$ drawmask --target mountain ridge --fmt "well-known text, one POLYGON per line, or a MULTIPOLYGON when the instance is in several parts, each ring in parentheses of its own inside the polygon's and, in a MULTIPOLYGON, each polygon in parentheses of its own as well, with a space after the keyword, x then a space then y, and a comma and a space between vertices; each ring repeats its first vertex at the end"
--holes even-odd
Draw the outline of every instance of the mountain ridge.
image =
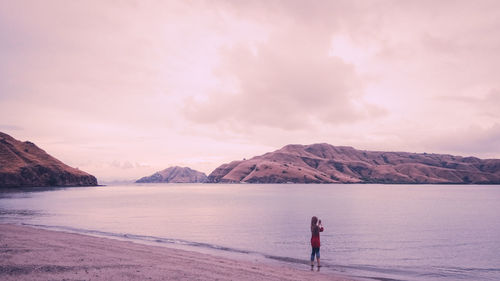
POLYGON ((446 154, 374 151, 358 150, 349 146, 335 146, 325 143, 318 143, 309 145, 291 144, 275 151, 266 153, 247 160, 235 161, 221 165, 208 175, 207 182, 212 183, 326 183, 374 183, 397 184, 500 184, 500 159, 480 159, 476 157, 465 157, 446 154))
POLYGON ((67 165, 47 153, 33 143, 28 141, 22 142, 13 138, 10 135, 0 132, 0 187, 37 187, 60 186, 97 186, 97 179, 93 176, 85 172, 67 165))
POLYGON ((136 181, 136 183, 204 183, 207 178, 206 174, 192 169, 188 167, 172 166, 161 171, 157 172, 150 176, 143 177, 136 181))

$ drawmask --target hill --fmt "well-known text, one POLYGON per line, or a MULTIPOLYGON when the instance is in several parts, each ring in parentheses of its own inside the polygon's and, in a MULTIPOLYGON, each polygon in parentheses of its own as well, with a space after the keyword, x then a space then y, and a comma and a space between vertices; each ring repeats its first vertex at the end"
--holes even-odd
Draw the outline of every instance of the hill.
POLYGON ((500 159, 490 159, 484 160, 474 157, 466 157, 438 154, 397 152, 366 151, 344 146, 334 146, 322 143, 309 145, 288 145, 278 150, 246 160, 236 161, 221 165, 210 174, 207 181, 211 183, 309 183, 379 183, 402 184, 500 184, 500 159))
POLYGON ((202 183, 206 181, 207 177, 204 173, 185 167, 173 166, 175 167, 170 167, 161 171, 157 172, 150 176, 144 177, 136 181, 136 183, 202 183))
POLYGON ((59 186, 93 186, 97 185, 97 179, 93 176, 85 172, 67 165, 48 154, 33 143, 28 141, 24 142, 19 141, 4 133, 0 132, 0 187, 36 187, 59 186))

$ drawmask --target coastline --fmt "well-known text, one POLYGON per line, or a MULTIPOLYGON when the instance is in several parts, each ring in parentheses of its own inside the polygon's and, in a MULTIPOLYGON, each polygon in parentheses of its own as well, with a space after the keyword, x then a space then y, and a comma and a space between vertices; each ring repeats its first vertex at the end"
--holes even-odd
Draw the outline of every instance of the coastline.
POLYGON ((0 224, 0 280, 144 280, 318 280, 351 281, 355 279, 329 273, 310 271, 308 266, 304 266, 304 270, 283 265, 239 260, 207 254, 172 248, 141 244, 125 241, 64 232, 10 224, 0 224))

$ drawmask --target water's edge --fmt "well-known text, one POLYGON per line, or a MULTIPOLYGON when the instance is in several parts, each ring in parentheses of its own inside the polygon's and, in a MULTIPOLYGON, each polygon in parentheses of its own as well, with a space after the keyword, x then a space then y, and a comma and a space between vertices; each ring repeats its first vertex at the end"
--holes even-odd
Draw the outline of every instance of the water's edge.
MULTIPOLYGON (((308 260, 291 257, 271 255, 254 251, 245 250, 212 244, 171 238, 144 235, 140 235, 129 233, 116 233, 103 231, 92 229, 84 229, 65 226, 46 225, 25 223, 15 223, 7 222, 11 224, 30 227, 53 231, 78 234, 83 235, 129 242, 152 246, 164 247, 218 256, 237 260, 286 265, 298 269, 306 270, 310 269, 308 260)), ((322 267, 323 272, 334 274, 337 276, 344 276, 351 279, 362 281, 372 280, 387 281, 405 281, 400 279, 395 279, 354 275, 350 275, 345 272, 347 270, 365 270, 369 268, 349 266, 335 265, 323 262, 322 267)), ((380 272, 380 270, 372 270, 375 272, 380 272)))

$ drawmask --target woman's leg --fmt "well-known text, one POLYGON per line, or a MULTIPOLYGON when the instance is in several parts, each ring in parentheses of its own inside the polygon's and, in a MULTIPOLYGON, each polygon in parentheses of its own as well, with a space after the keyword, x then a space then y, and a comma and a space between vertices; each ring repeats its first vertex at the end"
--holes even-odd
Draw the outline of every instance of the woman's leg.
POLYGON ((318 248, 316 252, 317 266, 320 267, 320 249, 318 248))
POLYGON ((312 249, 310 261, 311 261, 311 266, 315 265, 314 264, 315 250, 313 247, 312 249))

